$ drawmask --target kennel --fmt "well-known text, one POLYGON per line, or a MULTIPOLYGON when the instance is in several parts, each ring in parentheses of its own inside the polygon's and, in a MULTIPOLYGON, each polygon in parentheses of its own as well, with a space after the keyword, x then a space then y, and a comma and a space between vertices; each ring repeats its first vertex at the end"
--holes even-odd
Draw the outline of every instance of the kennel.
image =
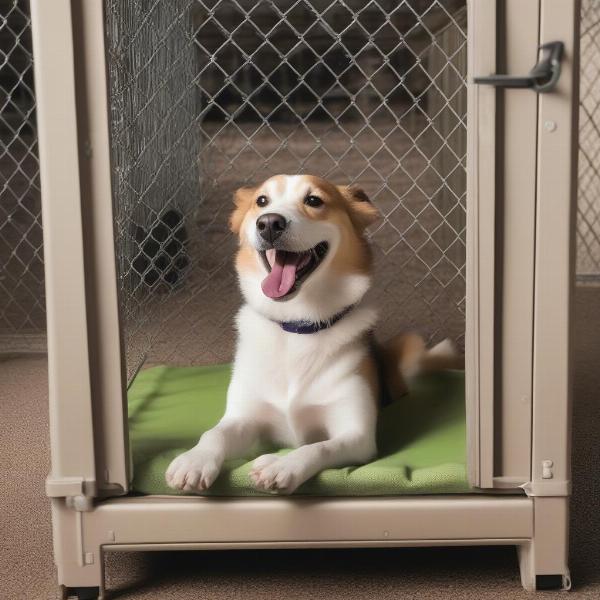
POLYGON ((503 544, 517 546, 523 587, 530 589, 571 587, 567 563, 569 476, 569 328, 572 284, 577 133, 578 3, 552 0, 405 1, 360 3, 333 0, 136 2, 33 0, 32 12, 42 191, 47 304, 52 468, 46 486, 52 509, 55 560, 63 593, 95 598, 103 588, 103 553, 114 551, 173 549, 352 547, 503 544), (143 367, 163 363, 215 365, 230 358, 233 336, 224 335, 238 301, 230 261, 233 242, 224 229, 232 189, 246 181, 291 168, 364 184, 385 218, 370 233, 382 279, 375 291, 388 330, 408 326, 421 328, 432 340, 448 334, 465 343, 467 489, 439 489, 410 494, 262 497, 167 496, 160 490, 142 495, 136 482, 135 437, 128 432, 132 400, 140 397, 140 377, 157 372, 143 367))

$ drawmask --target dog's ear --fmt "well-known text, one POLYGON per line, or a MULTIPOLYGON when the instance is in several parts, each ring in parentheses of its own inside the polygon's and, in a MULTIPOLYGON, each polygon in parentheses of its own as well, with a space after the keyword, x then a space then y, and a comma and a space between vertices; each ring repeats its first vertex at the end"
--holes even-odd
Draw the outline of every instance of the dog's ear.
POLYGON ((255 188, 243 187, 237 190, 234 195, 234 200, 235 208, 232 213, 229 220, 229 225, 232 232, 239 234, 242 223, 247 212, 252 205, 255 199, 255 188))
POLYGON ((380 217, 380 214, 376 207, 372 204, 368 196, 364 190, 358 186, 353 185, 337 187, 348 204, 349 208, 349 214, 352 221, 357 230, 361 232, 380 217))

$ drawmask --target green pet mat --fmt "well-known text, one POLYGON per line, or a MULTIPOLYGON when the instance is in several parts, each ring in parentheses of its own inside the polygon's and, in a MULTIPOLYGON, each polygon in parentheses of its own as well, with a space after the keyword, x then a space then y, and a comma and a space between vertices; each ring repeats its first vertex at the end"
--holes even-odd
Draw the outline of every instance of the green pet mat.
MULTIPOLYGON (((466 475, 464 373, 452 371, 419 377, 412 385, 410 393, 381 410, 378 426, 378 458, 369 464, 325 470, 301 486, 295 493, 322 496, 371 496, 419 494, 463 493, 469 491, 466 475)), ((195 367, 155 367, 139 373, 129 391, 129 429, 133 468, 132 491, 136 493, 182 495, 190 492, 176 492, 166 485, 164 475, 171 460, 194 445, 202 433, 216 424, 224 412, 226 393, 231 371, 230 365, 195 367)), ((218 479, 204 495, 231 496, 250 496, 265 495, 253 487, 249 475, 253 458, 265 452, 289 453, 286 449, 262 447, 245 459, 227 461, 218 479)))

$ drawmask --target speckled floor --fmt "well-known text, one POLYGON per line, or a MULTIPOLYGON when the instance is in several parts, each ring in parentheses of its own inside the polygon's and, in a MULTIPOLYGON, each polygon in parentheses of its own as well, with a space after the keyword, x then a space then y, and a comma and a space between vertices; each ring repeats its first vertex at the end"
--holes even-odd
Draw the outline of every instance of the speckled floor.
MULTIPOLYGON (((107 559, 107 583, 112 599, 186 599, 341 598, 348 600, 370 598, 466 598, 475 600, 490 598, 532 598, 520 586, 514 548, 485 548, 267 551, 111 554, 107 559)), ((47 430, 47 393, 45 356, 5 359, 0 362, 0 533, 0 599, 50 600, 58 597, 52 556, 51 529, 43 482, 49 468, 47 430)), ((600 484, 597 476, 600 463, 600 446, 597 441, 600 428, 598 359, 600 352, 600 288, 580 288, 577 293, 573 457, 574 494, 572 508, 572 551, 571 566, 574 585, 570 598, 600 598, 600 484)))

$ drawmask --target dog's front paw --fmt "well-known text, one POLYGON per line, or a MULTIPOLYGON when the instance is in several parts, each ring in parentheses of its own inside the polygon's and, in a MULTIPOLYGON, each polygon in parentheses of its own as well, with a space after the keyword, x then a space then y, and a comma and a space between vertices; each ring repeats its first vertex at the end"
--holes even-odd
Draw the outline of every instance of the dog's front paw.
POLYGON ((288 456, 278 456, 270 454, 266 454, 259 457, 254 461, 250 476, 256 488, 262 491, 276 493, 291 494, 303 483, 302 470, 300 465, 297 460, 288 456))
POLYGON ((165 477, 167 484, 174 489, 186 491, 203 491, 209 488, 218 476, 220 470, 220 466, 212 455, 204 451, 197 448, 192 449, 177 456, 170 464, 166 472, 165 477))

